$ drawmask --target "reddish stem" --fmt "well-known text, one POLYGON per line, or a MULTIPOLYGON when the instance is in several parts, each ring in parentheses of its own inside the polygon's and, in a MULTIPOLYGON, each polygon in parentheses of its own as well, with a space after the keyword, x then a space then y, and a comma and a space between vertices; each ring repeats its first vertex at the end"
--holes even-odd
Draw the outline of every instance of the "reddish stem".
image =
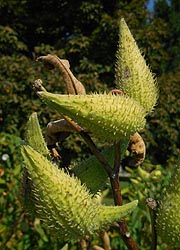
MULTIPOLYGON (((115 205, 118 206, 119 206, 123 205, 123 201, 122 197, 121 192, 119 177, 119 171, 121 159, 121 155, 120 144, 119 142, 114 145, 115 149, 115 156, 114 165, 113 174, 111 174, 110 179, 113 195, 115 205)), ((120 234, 124 242, 128 248, 128 250, 138 250, 138 247, 135 241, 131 235, 126 224, 126 223, 125 219, 123 219, 119 222, 118 223, 118 227, 117 225, 116 229, 120 234)))
MULTIPOLYGON (((125 219, 120 220, 115 228, 120 234, 124 242, 128 248, 128 250, 138 250, 138 247, 135 241, 131 235, 126 224, 126 223, 125 219)), ((115 205, 119 206, 123 205, 123 201, 120 189, 119 175, 117 171, 110 179, 113 195, 115 205)))
MULTIPOLYGON (((97 158, 102 165, 106 171, 110 179, 113 195, 115 205, 119 206, 123 205, 123 201, 120 188, 119 175, 119 170, 121 159, 120 148, 120 144, 119 142, 114 145, 115 147, 115 153, 114 168, 111 168, 109 164, 106 161, 100 151, 99 151, 94 143, 88 133, 87 133, 77 124, 67 117, 65 115, 64 118, 83 138, 85 140, 91 151, 97 158)), ((126 223, 124 219, 123 219, 119 222, 118 223, 118 227, 117 225, 116 229, 120 234, 124 242, 128 248, 128 250, 138 250, 138 247, 136 243, 132 237, 127 227, 126 223)))

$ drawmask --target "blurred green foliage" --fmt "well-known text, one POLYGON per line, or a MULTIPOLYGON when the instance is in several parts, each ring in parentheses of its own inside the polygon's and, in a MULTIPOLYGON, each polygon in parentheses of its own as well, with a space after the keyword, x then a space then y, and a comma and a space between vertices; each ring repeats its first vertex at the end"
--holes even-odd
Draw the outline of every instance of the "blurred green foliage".
POLYGON ((174 72, 170 72, 166 74, 162 74, 158 80, 160 92, 159 90, 159 100, 157 106, 155 110, 149 118, 147 125, 146 134, 146 138, 148 146, 148 153, 150 158, 153 162, 160 163, 164 165, 168 165, 168 163, 175 163, 179 157, 180 149, 180 135, 179 131, 180 123, 180 94, 179 81, 180 77, 179 68, 174 72))
MULTIPOLYGON (((174 166, 172 166, 168 169, 165 170, 162 165, 154 165, 148 160, 146 160, 141 168, 140 166, 137 170, 126 169, 130 174, 131 172, 131 177, 126 181, 121 181, 121 189, 124 200, 130 201, 134 199, 139 199, 138 207, 134 211, 134 212, 127 217, 127 224, 134 238, 138 243, 139 249, 150 249, 151 244, 152 240, 151 236, 151 221, 149 211, 146 202, 146 198, 150 197, 154 197, 158 200, 161 196, 161 191, 167 186, 170 179, 171 173, 173 170, 174 166)), ((110 231, 110 237, 112 237, 112 243, 113 249, 124 249, 123 242, 119 241, 119 235, 114 231, 110 231)), ((158 238, 157 250, 168 250, 173 249, 165 244, 158 238)), ((109 202, 108 196, 104 200, 109 202)))
MULTIPOLYGON (((159 0, 155 2, 154 12, 150 13, 146 7, 147 0, 119 1, 87 1, 77 0, 60 1, 54 0, 48 1, 12 0, 6 1, 0 0, 0 81, 1 85, 0 98, 0 249, 10 250, 41 249, 67 249, 64 242, 60 242, 48 234, 37 218, 33 218, 24 212, 19 201, 22 159, 19 153, 19 146, 26 130, 26 122, 33 111, 37 112, 43 131, 50 120, 58 119, 58 114, 51 111, 42 103, 32 90, 32 84, 36 78, 40 78, 44 81, 44 85, 49 91, 63 93, 65 92, 64 84, 58 72, 54 70, 48 71, 40 64, 35 61, 36 57, 50 53, 69 60, 73 71, 78 79, 84 84, 88 91, 101 91, 114 88, 114 64, 118 38, 118 19, 124 17, 138 44, 144 53, 153 72, 157 74, 160 91, 158 104, 153 114, 149 117, 146 128, 142 133, 147 145, 147 161, 142 167, 150 175, 146 181, 137 172, 133 172, 131 180, 126 183, 122 182, 122 191, 125 198, 130 199, 140 199, 140 204, 136 212, 129 217, 128 222, 130 230, 142 249, 150 249, 150 224, 149 215, 145 203, 146 196, 159 197, 162 189, 168 183, 170 171, 173 169, 178 158, 180 147, 180 136, 179 132, 180 122, 180 92, 179 83, 180 75, 179 71, 180 63, 180 30, 179 19, 180 7, 178 1, 159 0), (156 170, 161 172, 156 178, 152 177, 156 170)), ((59 149, 66 165, 83 155, 83 149, 88 152, 81 138, 74 134, 70 140, 64 142, 59 149)), ((115 232, 110 231, 113 249, 126 249, 115 232)), ((159 243, 158 250, 171 249, 159 243)), ((77 245, 70 243, 68 249, 78 249, 77 245)))

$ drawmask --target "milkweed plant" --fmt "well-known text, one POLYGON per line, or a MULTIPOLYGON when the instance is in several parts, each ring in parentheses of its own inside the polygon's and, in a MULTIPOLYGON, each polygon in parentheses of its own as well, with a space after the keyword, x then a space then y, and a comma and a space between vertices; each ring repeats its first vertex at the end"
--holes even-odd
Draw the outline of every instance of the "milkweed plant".
MULTIPOLYGON (((108 237, 108 228, 112 227, 117 230, 128 249, 139 249, 126 224, 126 216, 138 207, 138 199, 124 203, 120 188, 120 167, 125 157, 125 153, 128 149, 132 155, 128 158, 131 166, 138 168, 144 160, 145 154, 145 145, 139 133, 145 126, 147 116, 151 115, 156 105, 158 97, 158 89, 155 76, 147 65, 124 19, 120 19, 119 40, 116 54, 115 71, 115 89, 108 92, 91 93, 87 94, 84 85, 71 73, 69 62, 54 55, 41 56, 36 60, 44 63, 48 67, 57 69, 61 72, 67 88, 67 94, 54 94, 46 91, 40 79, 35 81, 34 88, 41 100, 53 110, 59 113, 59 120, 48 124, 45 139, 42 134, 36 112, 31 115, 27 124, 27 131, 25 141, 21 147, 21 152, 24 160, 22 198, 24 207, 42 220, 56 237, 68 241, 79 241, 82 249, 111 249, 108 237), (59 168, 57 162, 59 157, 56 147, 60 134, 66 138, 73 133, 77 133, 84 139, 92 153, 91 157, 76 164, 69 169, 59 168), (110 206, 103 204, 103 189, 107 181, 111 187, 114 204, 110 206), (94 235, 101 235, 103 247, 91 246, 91 240, 94 235), (94 141, 98 141, 110 145, 104 150, 100 150, 94 141), (141 147, 135 147, 139 142, 141 147)), ((178 210, 180 200, 179 169, 176 177, 160 202, 156 210, 156 221, 155 230, 164 240, 176 245, 180 242, 180 214, 178 210)))

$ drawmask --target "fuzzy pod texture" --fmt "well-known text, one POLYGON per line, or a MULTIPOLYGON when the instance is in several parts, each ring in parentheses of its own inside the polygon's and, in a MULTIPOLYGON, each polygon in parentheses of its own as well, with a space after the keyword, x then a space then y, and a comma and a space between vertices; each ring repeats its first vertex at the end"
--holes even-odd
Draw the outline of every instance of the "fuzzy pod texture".
MULTIPOLYGON (((81 183, 85 183, 89 190, 94 194, 103 189, 106 183, 108 178, 107 174, 95 156, 90 156, 89 158, 81 162, 79 162, 73 166, 73 170, 78 178, 80 179, 81 183)), ((29 118, 27 125, 26 139, 27 143, 37 151, 48 158, 49 158, 49 151, 46 145, 44 138, 42 134, 37 115, 34 111, 29 118)), ((23 199, 23 204, 28 208, 30 204, 33 205, 31 202, 32 198, 31 189, 31 183, 26 169, 24 169, 23 174, 23 183, 22 187, 23 199)), ((106 149, 101 152, 105 155, 107 161, 112 165, 114 160, 114 148, 112 147, 106 149)), ((125 151, 128 144, 128 139, 121 141, 121 156, 125 151)))
MULTIPOLYGON (((49 159, 50 159, 50 154, 41 131, 37 115, 35 112, 31 114, 27 123, 26 130, 26 141, 30 146, 49 159)), ((24 207, 25 208, 30 211, 35 211, 34 203, 32 202, 33 200, 33 191, 32 193, 33 187, 33 183, 29 177, 29 173, 25 167, 22 172, 21 194, 20 198, 22 203, 24 207)))
POLYGON ((119 37, 119 41, 118 48, 116 54, 117 61, 116 62, 115 72, 116 86, 125 92, 129 96, 133 98, 139 102, 145 109, 148 113, 151 112, 156 104, 158 96, 158 92, 157 83, 155 78, 150 69, 147 65, 145 60, 140 51, 124 19, 121 19, 120 24, 119 37))
POLYGON ((40 153, 49 158, 50 156, 50 154, 46 144, 43 136, 42 133, 39 123, 37 115, 37 113, 35 112, 31 114, 27 123, 26 138, 27 143, 36 150, 40 153))
POLYGON ((66 173, 62 169, 60 170, 45 157, 40 154, 28 145, 20 147, 30 179, 33 184, 32 187, 33 201, 35 208, 35 214, 48 225, 54 234, 57 234, 57 236, 66 240, 77 240, 93 234, 104 227, 123 217, 132 211, 137 206, 137 201, 131 202, 120 207, 115 208, 101 205, 99 201, 99 195, 93 196, 86 187, 85 185, 81 185, 79 179, 66 173))
POLYGON ((157 210, 157 219, 156 217, 157 231, 158 235, 163 239, 163 241, 170 245, 174 247, 179 247, 180 245, 180 167, 178 167, 175 171, 175 172, 171 179, 170 184, 166 189, 164 193, 161 201, 157 210))
POLYGON ((68 116, 75 121, 81 126, 86 129, 90 132, 95 136, 103 141, 108 141, 113 142, 118 141, 133 134, 137 131, 143 128, 145 124, 145 117, 146 113, 142 106, 137 102, 131 98, 124 96, 108 94, 104 93, 104 94, 77 95, 66 95, 54 94, 46 92, 38 92, 39 96, 45 101, 47 105, 64 115, 68 116))

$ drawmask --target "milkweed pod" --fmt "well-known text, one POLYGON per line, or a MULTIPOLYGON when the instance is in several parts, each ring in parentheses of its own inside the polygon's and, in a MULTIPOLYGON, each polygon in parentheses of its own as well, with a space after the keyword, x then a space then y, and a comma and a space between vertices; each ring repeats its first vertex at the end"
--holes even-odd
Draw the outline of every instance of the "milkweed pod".
POLYGON ((31 114, 27 123, 26 138, 28 144, 40 153, 47 157, 51 157, 49 156, 50 154, 46 144, 43 136, 41 130, 38 119, 37 114, 35 112, 31 114))
POLYGON ((137 203, 136 201, 130 203, 124 206, 118 208, 106 207, 100 204, 99 199, 99 195, 92 195, 86 187, 80 183, 80 182, 77 178, 66 173, 62 169, 60 170, 46 158, 29 146, 22 146, 21 150, 28 173, 32 183, 31 197, 34 204, 36 215, 48 225, 51 230, 59 236, 67 240, 75 240, 83 238, 88 235, 91 235, 95 233, 99 230, 124 216, 130 212, 136 207, 137 203))
POLYGON ((127 215, 127 211, 129 213, 133 211, 139 202, 136 200, 133 201, 122 206, 101 206, 99 212, 99 219, 101 226, 101 227, 106 226, 108 225, 106 224, 110 224, 114 221, 118 221, 119 219, 120 213, 122 218, 123 217, 127 215))
POLYGON ((133 98, 139 102, 145 109, 148 113, 151 112, 156 104, 158 95, 158 90, 156 80, 150 69, 147 65, 145 60, 140 51, 124 19, 121 19, 120 23, 119 38, 119 42, 117 51, 116 56, 117 60, 116 63, 115 72, 116 86, 125 92, 129 96, 133 98))
MULTIPOLYGON (((26 130, 26 141, 30 146, 49 159, 50 159, 50 154, 41 131, 37 115, 35 112, 31 114, 27 123, 26 130)), ((30 210, 34 210, 33 208, 33 204, 34 205, 32 201, 33 199, 32 188, 33 190, 33 184, 29 176, 27 169, 24 168, 22 172, 22 177, 21 194, 20 198, 24 206, 25 207, 30 210)))
POLYGON ((64 95, 54 94, 46 92, 38 92, 39 95, 50 107, 64 115, 68 116, 75 121, 81 126, 86 129, 90 132, 95 136, 103 141, 108 141, 113 142, 118 141, 122 139, 127 136, 128 137, 144 127, 145 123, 145 117, 146 113, 143 107, 137 102, 131 98, 124 96, 108 94, 104 93, 104 94, 77 95, 64 95))
POLYGON ((35 214, 56 232, 64 234, 62 235, 68 238, 68 234, 71 239, 77 239, 93 233, 98 226, 97 221, 97 210, 96 199, 94 199, 85 186, 81 185, 80 181, 76 178, 65 173, 64 170, 60 170, 53 164, 40 154, 29 146, 23 146, 21 150, 30 179, 33 184, 31 194, 33 197, 32 203, 34 201, 36 208, 35 214))
POLYGON ((175 172, 175 173, 170 182, 170 184, 166 189, 160 202, 157 211, 157 217, 156 221, 157 227, 157 232, 159 236, 163 239, 163 241, 174 247, 179 247, 180 241, 180 167, 178 167, 175 172))

